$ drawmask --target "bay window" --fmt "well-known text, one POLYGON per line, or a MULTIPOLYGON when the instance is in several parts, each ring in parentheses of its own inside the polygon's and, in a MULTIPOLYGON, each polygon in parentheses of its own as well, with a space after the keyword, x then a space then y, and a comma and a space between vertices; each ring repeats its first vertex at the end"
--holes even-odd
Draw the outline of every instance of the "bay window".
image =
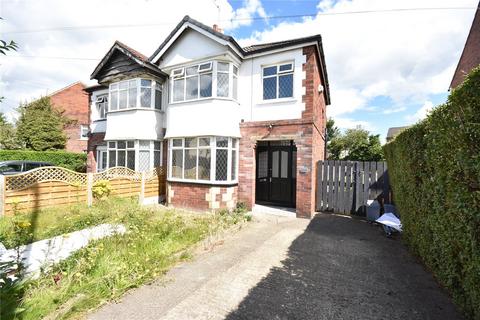
POLYGON ((237 95, 236 91, 237 84, 238 68, 230 62, 211 61, 203 63, 184 67, 172 70, 171 76, 172 102, 180 102, 215 97, 227 98, 232 97, 236 99, 237 95), (233 81, 233 89, 230 88, 233 81))
POLYGON ((190 137, 188 138, 176 138, 170 139, 170 151, 169 178, 175 180, 181 180, 216 183, 217 182, 232 183, 236 181, 237 177, 238 149, 238 139, 227 137, 190 137))
POLYGON ((109 92, 110 98, 109 111, 114 111, 139 108, 162 110, 162 85, 157 81, 146 79, 132 79, 110 84, 109 92))
POLYGON ((162 154, 163 150, 161 141, 141 140, 121 140, 119 141, 109 141, 107 145, 108 147, 107 158, 108 156, 108 167, 124 166, 137 171, 147 171, 162 165, 162 154))
POLYGON ((293 97, 293 77, 294 67, 293 63, 286 63, 282 64, 264 67, 262 70, 263 84, 263 99, 266 100, 286 98, 290 98, 293 97))

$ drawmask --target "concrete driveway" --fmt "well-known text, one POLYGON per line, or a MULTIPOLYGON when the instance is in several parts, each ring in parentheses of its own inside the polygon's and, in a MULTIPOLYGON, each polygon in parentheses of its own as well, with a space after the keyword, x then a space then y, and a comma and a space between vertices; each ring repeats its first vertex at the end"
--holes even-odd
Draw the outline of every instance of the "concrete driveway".
POLYGON ((93 314, 88 315, 89 319, 347 319, 462 319, 446 294, 438 285, 433 278, 407 251, 399 239, 386 239, 380 229, 363 221, 333 215, 319 214, 311 221, 293 218, 258 215, 247 228, 226 237, 222 244, 209 251, 202 252, 191 262, 182 264, 171 270, 165 279, 130 292, 120 302, 106 305, 93 314))

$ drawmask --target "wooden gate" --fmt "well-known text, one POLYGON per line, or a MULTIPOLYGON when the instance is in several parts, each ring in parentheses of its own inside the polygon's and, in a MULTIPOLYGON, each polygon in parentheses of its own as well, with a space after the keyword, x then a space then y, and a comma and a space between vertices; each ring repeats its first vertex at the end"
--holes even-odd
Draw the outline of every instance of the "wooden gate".
POLYGON ((367 201, 377 199, 389 205, 392 202, 388 176, 387 162, 370 162, 329 160, 317 162, 316 204, 316 211, 331 212, 343 214, 357 214, 364 215, 367 201))

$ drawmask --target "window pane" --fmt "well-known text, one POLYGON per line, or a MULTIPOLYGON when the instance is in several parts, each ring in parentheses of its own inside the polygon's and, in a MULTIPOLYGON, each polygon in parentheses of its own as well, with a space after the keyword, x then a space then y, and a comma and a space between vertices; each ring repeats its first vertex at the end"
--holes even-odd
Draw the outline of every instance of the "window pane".
POLYGON ((116 142, 112 141, 108 143, 108 147, 111 148, 115 148, 116 146, 116 142))
POLYGON ((272 177, 274 178, 278 178, 279 176, 279 151, 273 151, 272 154, 272 177))
POLYGON ((186 68, 186 74, 187 76, 192 75, 197 75, 198 73, 198 67, 197 65, 192 67, 186 68))
POLYGON ((273 78, 267 78, 263 79, 263 99, 266 100, 271 99, 275 99, 276 97, 276 82, 277 78, 275 77, 271 77, 273 78))
POLYGON ((127 148, 134 148, 134 141, 128 141, 126 142, 127 144, 127 148))
POLYGON ((119 83, 119 88, 122 89, 127 89, 128 87, 128 81, 123 81, 119 83))
POLYGON ((154 141, 154 149, 156 150, 160 150, 161 148, 161 142, 159 141, 154 141))
POLYGON ((217 66, 217 70, 220 71, 228 72, 229 70, 229 63, 226 63, 218 62, 217 66))
POLYGON ((110 110, 118 110, 118 91, 114 91, 111 93, 110 110))
POLYGON ((118 89, 118 83, 115 83, 110 85, 110 89, 113 90, 118 89))
POLYGON ((155 90, 155 109, 160 110, 161 110, 162 100, 162 91, 160 90, 155 90))
POLYGON ((263 178, 267 177, 268 171, 268 151, 263 151, 258 153, 258 178, 263 178))
POLYGON ((183 101, 184 99, 184 79, 179 79, 181 80, 174 80, 173 93, 173 101, 183 101))
POLYGON ((219 181, 226 181, 227 179, 228 150, 226 149, 217 149, 216 152, 216 180, 219 181))
POLYGON ((198 99, 198 76, 192 76, 194 77, 187 78, 186 81, 186 100, 198 99))
POLYGON ((293 97, 293 74, 289 74, 287 75, 283 75, 279 77, 279 98, 288 97, 293 97))
POLYGON ((238 80, 236 76, 234 76, 233 79, 233 99, 237 99, 238 95, 237 91, 238 89, 237 90, 238 84, 238 80))
POLYGON ((183 142, 182 144, 183 140, 181 139, 173 139, 173 147, 179 147, 183 146, 183 142))
POLYGON ((119 93, 119 109, 126 109, 127 107, 127 90, 120 90, 119 93))
POLYGON ((129 82, 129 86, 130 88, 134 88, 137 87, 137 81, 135 78, 134 80, 130 80, 129 82))
POLYGON ((279 68, 279 71, 289 71, 293 69, 293 65, 291 64, 283 64, 285 65, 281 65, 279 68))
POLYGON ((198 162, 198 179, 201 180, 210 180, 211 160, 211 150, 209 149, 199 149, 198 162))
POLYGON ((200 75, 200 97, 211 97, 212 95, 212 75, 211 73, 209 74, 204 74, 200 75))
POLYGON ((277 67, 275 66, 271 66, 273 67, 267 67, 263 69, 263 76, 267 76, 274 75, 277 73, 277 67))
POLYGON ((233 66, 233 73, 234 75, 238 75, 238 68, 235 66, 233 66))
POLYGON ((141 88, 140 105, 143 108, 151 108, 151 89, 149 88, 141 88))
POLYGON ((216 146, 219 147, 228 147, 228 138, 226 137, 216 137, 216 146))
POLYGON ((128 108, 136 108, 137 88, 130 88, 128 91, 128 108))
POLYGON ((102 170, 106 168, 107 160, 107 152, 103 151, 99 152, 101 153, 101 165, 100 169, 102 169, 102 170))
POLYGON ((151 80, 141 79, 141 86, 146 87, 151 87, 151 80))
POLYGON ((148 171, 150 168, 150 151, 146 150, 142 150, 140 151, 139 152, 139 171, 148 171))
POLYGON ((198 71, 207 71, 212 69, 212 62, 207 62, 209 63, 204 63, 199 65, 198 69, 200 70, 198 71))
POLYGON ((135 170, 135 151, 131 150, 132 151, 127 151, 127 167, 133 170, 135 170))
POLYGON ((210 137, 205 137, 203 138, 199 138, 199 146, 210 146, 210 139, 211 141, 210 137))
POLYGON ((288 178, 288 152, 286 151, 282 151, 281 154, 281 170, 280 177, 283 178, 288 178))
POLYGON ((188 147, 192 148, 190 147, 197 147, 197 138, 185 138, 185 145, 186 149, 188 147))
POLYGON ((142 140, 140 141, 139 142, 139 146, 140 150, 150 150, 150 141, 146 140, 142 140))
POLYGON ((185 164, 184 175, 184 179, 196 179, 197 165, 196 163, 197 159, 197 149, 185 149, 185 164))
POLYGON ((154 151, 154 167, 159 167, 161 164, 161 156, 160 151, 154 151))
POLYGON ((120 149, 125 149, 126 147, 126 142, 124 141, 118 141, 117 144, 117 148, 120 149))
POLYGON ((236 179, 236 168, 237 152, 236 150, 232 150, 231 156, 232 154, 231 161, 231 179, 234 180, 236 179))
POLYGON ((126 158, 126 156, 125 151, 121 150, 120 150, 118 151, 117 152, 117 165, 120 166, 125 166, 126 158))
POLYGON ((181 150, 172 150, 172 177, 177 178, 182 178, 183 166, 183 150, 179 149, 181 150))
POLYGON ((109 151, 109 167, 111 168, 116 166, 116 151, 109 151))
POLYGON ((229 93, 229 74, 227 73, 218 73, 217 78, 217 96, 222 97, 228 97, 229 93))

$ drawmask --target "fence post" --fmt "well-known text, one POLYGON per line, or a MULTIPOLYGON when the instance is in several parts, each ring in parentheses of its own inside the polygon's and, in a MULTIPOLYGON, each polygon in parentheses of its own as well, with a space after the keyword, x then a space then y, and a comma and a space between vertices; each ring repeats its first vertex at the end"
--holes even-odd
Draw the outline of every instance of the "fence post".
POLYGON ((92 190, 93 186, 93 173, 87 173, 87 204, 89 207, 92 206, 93 202, 93 194, 92 190))
POLYGON ((144 171, 142 172, 141 173, 141 188, 139 196, 139 204, 142 205, 144 201, 145 190, 146 174, 144 171))
POLYGON ((5 196, 6 188, 5 181, 5 177, 4 175, 0 175, 0 216, 6 215, 5 214, 5 196))

